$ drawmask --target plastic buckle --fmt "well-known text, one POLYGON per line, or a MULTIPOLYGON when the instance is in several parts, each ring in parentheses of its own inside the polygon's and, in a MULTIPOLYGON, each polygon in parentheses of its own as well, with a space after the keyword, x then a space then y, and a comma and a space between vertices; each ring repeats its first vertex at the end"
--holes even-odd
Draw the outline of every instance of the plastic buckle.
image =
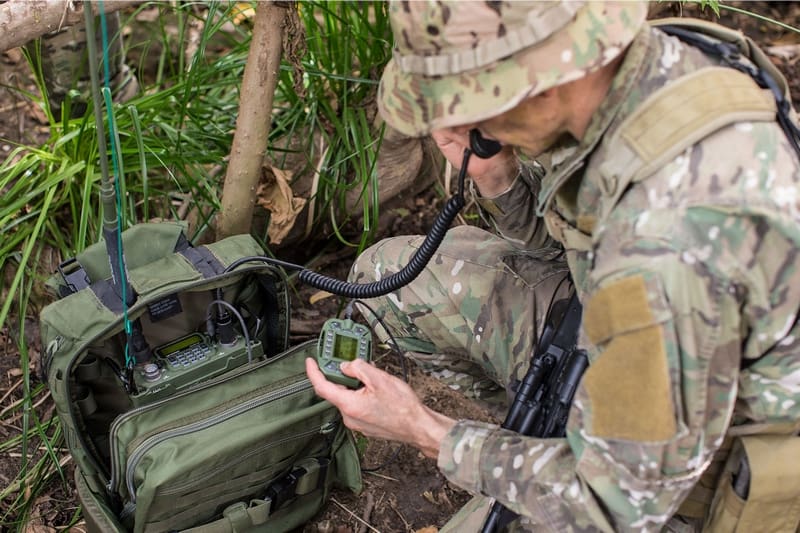
POLYGON ((84 268, 78 263, 77 259, 73 257, 64 261, 58 265, 57 269, 65 283, 66 287, 61 289, 61 296, 63 297, 83 289, 90 286, 89 279, 84 268))
POLYGON ((309 493, 324 485, 330 460, 327 458, 322 458, 318 459, 313 459, 304 466, 305 473, 299 479, 295 488, 295 494, 301 496, 309 493))
POLYGON ((300 478, 306 474, 306 468, 299 467, 294 469, 285 476, 269 485, 266 492, 266 498, 272 501, 272 509, 277 510, 287 501, 295 496, 295 489, 300 478))
POLYGON ((225 508, 222 514, 224 518, 228 519, 232 527, 233 531, 243 531, 252 526, 250 518, 247 511, 248 510, 247 505, 243 502, 237 502, 225 508))
POLYGON ((329 458, 310 458, 303 461, 285 476, 269 485, 266 491, 266 499, 271 500, 272 504, 271 509, 275 511, 288 501, 296 496, 302 496, 309 493, 325 484, 330 462, 329 458))

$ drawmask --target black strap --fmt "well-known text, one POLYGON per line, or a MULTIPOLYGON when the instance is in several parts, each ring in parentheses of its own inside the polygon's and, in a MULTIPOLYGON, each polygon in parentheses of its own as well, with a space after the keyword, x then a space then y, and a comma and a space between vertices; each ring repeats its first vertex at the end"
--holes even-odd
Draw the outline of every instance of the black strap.
POLYGON ((182 255, 207 279, 217 276, 225 271, 225 267, 206 247, 202 246, 197 248, 189 247, 177 251, 182 255))
POLYGON ((741 51, 736 44, 715 39, 701 33, 673 25, 660 25, 658 29, 683 41, 699 49, 708 55, 719 58, 726 65, 748 75, 756 82, 759 87, 770 90, 775 98, 777 110, 777 120, 795 151, 800 158, 800 129, 790 118, 791 105, 780 85, 765 69, 760 68, 753 63, 742 61, 741 51))
POLYGON ((83 289, 89 286, 90 282, 89 278, 83 266, 78 262, 77 258, 73 257, 64 261, 58 265, 57 270, 65 284, 59 287, 59 297, 64 297, 83 289))
MULTIPOLYGON (((123 311, 121 299, 110 280, 100 280, 94 281, 90 280, 85 270, 78 262, 76 258, 72 258, 59 265, 58 270, 67 286, 62 286, 62 297, 84 288, 90 287, 102 304, 117 315, 123 311)), ((195 249, 182 233, 175 246, 174 252, 182 254, 196 270, 202 274, 205 279, 211 278, 223 273, 226 268, 207 247, 202 246, 195 249)))

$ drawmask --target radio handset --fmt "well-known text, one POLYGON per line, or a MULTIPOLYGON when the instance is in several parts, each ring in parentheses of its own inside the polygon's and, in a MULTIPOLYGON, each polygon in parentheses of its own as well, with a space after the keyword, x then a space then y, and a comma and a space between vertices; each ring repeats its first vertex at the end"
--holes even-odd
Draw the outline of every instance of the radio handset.
POLYGON ((487 159, 496 155, 501 151, 502 146, 498 141, 487 139, 481 135, 480 131, 476 128, 469 131, 470 148, 473 153, 480 158, 487 159))
POLYGON ((357 388, 361 385, 358 380, 343 374, 340 367, 341 363, 361 359, 367 362, 371 360, 371 346, 372 338, 369 328, 363 325, 355 323, 351 320, 333 318, 326 321, 318 341, 317 360, 319 368, 328 380, 344 385, 350 388, 357 388))

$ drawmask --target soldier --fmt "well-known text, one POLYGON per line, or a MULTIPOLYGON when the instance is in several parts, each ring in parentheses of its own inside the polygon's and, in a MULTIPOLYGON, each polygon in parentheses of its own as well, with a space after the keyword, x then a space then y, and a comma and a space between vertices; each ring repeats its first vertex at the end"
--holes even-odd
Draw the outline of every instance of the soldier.
MULTIPOLYGON (((525 371, 551 301, 565 297, 573 285, 584 307, 579 342, 591 359, 572 406, 565 438, 528 438, 488 423, 449 418, 423 405, 405 383, 359 360, 342 368, 365 385, 355 392, 325 381, 310 359, 306 369, 319 395, 338 405, 348 426, 367 435, 410 443, 435 459, 448 480, 477 496, 444 528, 449 531, 479 531, 492 497, 522 516, 515 527, 523 530, 694 531, 704 526, 739 531, 795 531, 800 523, 800 439, 796 436, 800 422, 800 267, 799 161, 792 142, 776 119, 774 94, 761 91, 750 77, 645 22, 647 4, 635 2, 394 2, 390 8, 396 45, 381 81, 379 110, 389 125, 410 136, 433 135, 445 157, 458 167, 472 127, 506 146, 499 155, 467 165, 482 211, 497 235, 472 227, 453 228, 424 272, 411 284, 378 301, 385 322, 414 360, 468 396, 496 402, 507 398, 525 371), (535 158, 544 166, 543 178, 530 161, 535 158)), ((378 243, 358 258, 350 278, 365 283, 399 270, 422 241, 420 237, 395 237, 378 243)))

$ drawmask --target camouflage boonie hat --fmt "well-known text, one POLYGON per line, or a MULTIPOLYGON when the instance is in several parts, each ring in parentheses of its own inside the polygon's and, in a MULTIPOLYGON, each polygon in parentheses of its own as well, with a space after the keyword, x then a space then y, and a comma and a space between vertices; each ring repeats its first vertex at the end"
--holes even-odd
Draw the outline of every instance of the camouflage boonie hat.
POLYGON ((388 124, 406 135, 421 136, 432 130, 483 121, 515 107, 519 102, 554 86, 575 80, 613 60, 633 39, 646 18, 647 2, 563 1, 427 1, 393 1, 389 8, 395 43, 392 60, 387 64, 380 83, 379 111, 388 124))

